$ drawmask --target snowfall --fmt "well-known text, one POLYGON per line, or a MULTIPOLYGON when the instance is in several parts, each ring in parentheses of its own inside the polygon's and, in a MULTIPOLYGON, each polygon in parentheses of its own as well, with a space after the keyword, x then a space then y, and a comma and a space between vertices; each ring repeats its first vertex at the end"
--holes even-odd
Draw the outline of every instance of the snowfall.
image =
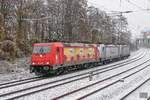
MULTIPOLYGON (((89 72, 89 73, 99 69, 111 66, 115 67, 119 65, 115 65, 118 64, 122 62, 130 61, 132 62, 128 64, 118 68, 101 73, 97 75, 93 75, 91 79, 91 77, 84 78, 80 80, 69 83, 67 83, 64 85, 57 86, 53 88, 47 89, 43 91, 35 93, 31 95, 25 96, 18 99, 19 100, 48 100, 52 99, 56 97, 83 87, 107 78, 132 68, 146 61, 146 63, 132 70, 109 79, 92 86, 89 87, 76 92, 62 98, 59 100, 74 100, 79 98, 98 89, 111 83, 128 75, 141 69, 150 64, 150 61, 148 61, 150 58, 150 51, 147 49, 140 49, 140 50, 132 52, 130 57, 127 59, 101 66, 76 72, 49 78, 47 79, 42 80, 21 85, 3 89, 0 89, 0 94, 19 90, 37 85, 39 85, 51 82, 65 78, 77 75, 84 73, 89 72), (142 58, 138 60, 133 62, 132 61, 133 58, 142 58)), ((119 82, 93 94, 83 99, 88 100, 120 100, 120 99, 147 79, 150 78, 150 66, 146 68, 131 76, 126 78, 119 82)), ((35 77, 35 75, 34 74, 30 74, 28 68, 16 67, 16 70, 10 73, 1 73, 0 76, 0 81, 1 83, 10 82, 14 80, 24 79, 26 78, 35 77)), ((149 98, 150 94, 150 81, 148 81, 138 89, 126 98, 126 100, 146 100, 146 98, 141 98, 140 95, 142 93, 147 93, 149 98)), ((60 84, 64 82, 68 82, 68 81, 87 76, 90 76, 90 74, 85 74, 87 75, 84 75, 69 79, 64 81, 60 81, 52 84, 49 84, 23 92, 24 93, 25 93, 42 89, 60 84)), ((21 66, 23 65, 25 67, 29 66, 29 62, 28 62, 30 58, 25 58, 23 59, 15 61, 18 62, 12 65, 17 66, 21 66)), ((16 94, 6 96, 5 98, 0 97, 0 100, 1 100, 21 94, 21 92, 16 94)), ((104 70, 97 71, 100 72, 105 70, 107 69, 102 69, 104 70)), ((3 65, 2 62, 0 62, 0 65, 3 65)))

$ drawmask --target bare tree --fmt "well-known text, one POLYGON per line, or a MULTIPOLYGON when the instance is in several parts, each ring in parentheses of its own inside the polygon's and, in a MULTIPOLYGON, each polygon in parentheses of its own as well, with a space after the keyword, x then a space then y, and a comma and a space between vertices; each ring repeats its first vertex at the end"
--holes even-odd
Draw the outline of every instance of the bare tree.
POLYGON ((12 48, 14 46, 14 51, 16 55, 18 51, 19 51, 26 55, 30 52, 31 48, 31 44, 37 42, 59 41, 70 42, 74 42, 107 43, 120 43, 124 44, 130 42, 130 32, 128 29, 128 24, 126 18, 122 16, 112 17, 109 16, 106 12, 99 9, 95 7, 88 7, 87 4, 87 0, 0 0, 0 42, 6 42, 3 44, 12 44, 12 48), (6 41, 6 40, 10 40, 11 41, 6 41), (15 49, 16 47, 17 49, 16 51, 15 49), (118 40, 123 40, 121 41, 118 40))

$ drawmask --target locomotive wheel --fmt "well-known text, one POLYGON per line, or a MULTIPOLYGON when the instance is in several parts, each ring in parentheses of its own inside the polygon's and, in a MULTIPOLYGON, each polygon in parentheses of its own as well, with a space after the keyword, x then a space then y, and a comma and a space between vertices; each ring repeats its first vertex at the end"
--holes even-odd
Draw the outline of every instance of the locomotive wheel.
POLYGON ((103 63, 104 66, 106 63, 106 61, 101 62, 103 63))
POLYGON ((58 68, 58 69, 54 71, 55 75, 59 75, 63 74, 63 68, 58 68))

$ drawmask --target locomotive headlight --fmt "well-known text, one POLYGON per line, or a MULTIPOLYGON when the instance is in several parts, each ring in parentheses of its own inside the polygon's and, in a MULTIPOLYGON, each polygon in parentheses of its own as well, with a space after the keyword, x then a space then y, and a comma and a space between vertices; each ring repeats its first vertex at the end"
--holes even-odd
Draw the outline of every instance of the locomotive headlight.
POLYGON ((32 64, 35 65, 34 61, 32 64))
POLYGON ((49 64, 49 62, 45 63, 48 64, 49 64))

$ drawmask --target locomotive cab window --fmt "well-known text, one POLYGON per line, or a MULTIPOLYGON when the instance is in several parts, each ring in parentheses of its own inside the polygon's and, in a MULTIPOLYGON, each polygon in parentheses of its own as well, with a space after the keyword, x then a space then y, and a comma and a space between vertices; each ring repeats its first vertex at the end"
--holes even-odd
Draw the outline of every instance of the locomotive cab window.
POLYGON ((50 51, 50 47, 48 46, 34 46, 33 51, 33 53, 38 54, 43 54, 51 52, 50 51))

